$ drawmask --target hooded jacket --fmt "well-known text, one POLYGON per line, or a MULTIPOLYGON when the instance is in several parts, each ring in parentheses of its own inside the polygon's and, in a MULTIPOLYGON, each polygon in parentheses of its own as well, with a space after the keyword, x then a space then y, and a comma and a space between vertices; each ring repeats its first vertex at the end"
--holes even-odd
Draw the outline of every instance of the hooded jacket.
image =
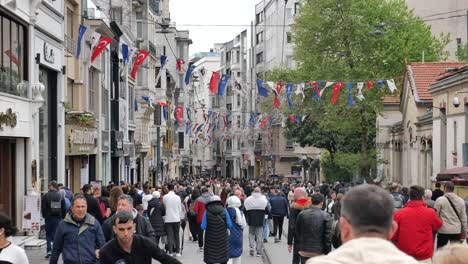
POLYGON ((292 244, 296 242, 294 237, 296 220, 299 213, 306 209, 310 208, 311 204, 310 198, 302 198, 292 203, 290 207, 288 229, 288 245, 294 245, 292 244))
POLYGON ((148 211, 149 216, 149 220, 153 229, 154 229, 156 237, 157 236, 163 236, 166 234, 164 226, 164 221, 163 216, 165 216, 165 209, 163 205, 160 201, 159 198, 152 198, 148 203, 147 211, 148 211))
POLYGON ((345 243, 337 249, 329 253, 328 255, 315 257, 306 262, 306 264, 386 264, 390 263, 407 264, 418 264, 418 261, 411 257, 400 251, 389 241, 379 238, 362 237, 350 240, 345 243))
POLYGON ((72 264, 93 264, 97 262, 95 250, 101 248, 105 243, 104 234, 98 221, 93 216, 88 213, 85 218, 82 224, 77 223, 71 216, 71 214, 67 214, 64 220, 60 222, 57 228, 54 241, 52 254, 50 260, 50 264, 54 264, 58 263, 58 259, 61 253, 62 255, 63 263, 72 264))
POLYGON ((229 240, 228 229, 232 227, 231 219, 221 200, 214 200, 216 201, 211 201, 206 204, 206 211, 203 217, 201 228, 205 230, 204 257, 204 263, 225 263, 230 259, 229 248, 229 240))
POLYGON ((251 196, 246 199, 244 204, 246 212, 246 219, 249 226, 256 226, 258 227, 263 226, 264 219, 265 215, 269 213, 268 207, 268 201, 265 196, 260 193, 256 193, 254 192, 251 196))
POLYGON ((197 223, 200 224, 202 223, 203 216, 205 212, 206 209, 205 206, 210 200, 211 194, 208 192, 206 192, 196 199, 195 204, 193 209, 197 214, 197 223))
MULTIPOLYGON (((145 236, 151 239, 155 239, 155 232, 152 227, 149 221, 142 216, 138 214, 137 210, 132 208, 132 212, 134 220, 133 220, 136 225, 136 228, 135 233, 141 235, 145 236)), ((105 221, 102 227, 103 231, 106 241, 108 241, 114 238, 115 236, 114 231, 113 233, 112 226, 114 225, 116 213, 114 215, 110 217, 106 220, 105 221)))

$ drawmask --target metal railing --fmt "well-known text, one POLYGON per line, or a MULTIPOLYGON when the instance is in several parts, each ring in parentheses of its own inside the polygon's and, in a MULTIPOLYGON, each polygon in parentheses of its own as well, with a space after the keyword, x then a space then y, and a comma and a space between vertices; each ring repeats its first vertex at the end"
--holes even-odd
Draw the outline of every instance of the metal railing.
POLYGON ((74 55, 75 55, 76 49, 75 43, 73 39, 73 38, 66 34, 64 36, 64 43, 66 50, 74 55))

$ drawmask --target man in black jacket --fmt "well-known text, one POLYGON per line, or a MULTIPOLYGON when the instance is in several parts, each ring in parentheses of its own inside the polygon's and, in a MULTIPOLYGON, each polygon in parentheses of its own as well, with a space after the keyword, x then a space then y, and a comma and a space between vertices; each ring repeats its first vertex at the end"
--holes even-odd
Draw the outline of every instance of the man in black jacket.
POLYGON ((297 251, 299 243, 295 235, 295 227, 297 216, 304 210, 310 208, 311 204, 310 198, 307 197, 306 191, 302 188, 296 188, 294 192, 294 199, 295 201, 291 204, 290 208, 289 217, 290 215, 288 226, 288 249, 290 253, 293 251, 293 257, 292 264, 300 264, 300 256, 298 251, 297 251), (292 249, 294 244, 294 250, 292 249))
POLYGON ((102 214, 102 212, 99 205, 99 201, 93 196, 94 192, 91 184, 85 184, 82 188, 82 190, 83 194, 86 199, 87 203, 87 212, 98 220, 101 225, 104 221, 104 218, 102 214))
POLYGON ((54 239, 56 230, 61 220, 65 217, 66 213, 66 208, 65 201, 62 196, 58 191, 58 183, 52 180, 49 184, 49 192, 42 197, 41 208, 41 213, 45 220, 45 226, 47 246, 47 253, 46 258, 49 258, 51 255, 52 247, 52 243, 54 239))
POLYGON ((136 226, 133 220, 132 212, 122 211, 116 214, 113 218, 113 224, 112 229, 116 236, 116 237, 103 246, 100 251, 100 261, 104 264, 126 263, 145 264, 152 264, 152 258, 162 263, 173 264, 180 264, 181 262, 165 253, 157 246, 153 239, 142 236, 135 233, 136 226))
POLYGON ((329 253, 331 250, 332 224, 332 220, 329 214, 326 213, 321 210, 323 204, 324 198, 322 194, 317 193, 312 195, 312 207, 301 212, 298 216, 296 221, 295 234, 298 244, 298 251, 301 258, 301 263, 305 263, 310 258, 329 253))
MULTIPOLYGON (((152 240, 155 241, 156 238, 155 233, 149 221, 142 216, 138 214, 137 210, 133 208, 133 199, 128 195, 121 195, 118 200, 117 208, 117 212, 123 212, 123 211, 131 213, 133 216, 133 221, 135 224, 135 233, 143 236, 147 237, 152 240)), ((112 231, 112 227, 114 223, 116 215, 113 216, 104 221, 104 223, 102 227, 103 231, 106 241, 113 239, 115 234, 112 231)))
POLYGON ((260 188, 257 186, 251 196, 246 199, 244 204, 246 211, 246 220, 249 227, 249 245, 250 249, 249 253, 252 257, 254 254, 254 244, 256 240, 256 246, 257 256, 262 257, 263 239, 263 225, 265 217, 269 213, 268 206, 268 202, 265 196, 261 192, 260 188))

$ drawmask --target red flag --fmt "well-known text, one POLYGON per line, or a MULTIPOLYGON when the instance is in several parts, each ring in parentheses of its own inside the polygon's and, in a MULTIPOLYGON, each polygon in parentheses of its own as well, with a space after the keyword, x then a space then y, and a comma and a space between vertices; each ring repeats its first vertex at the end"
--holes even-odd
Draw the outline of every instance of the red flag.
POLYGON ((182 122, 183 108, 182 106, 178 106, 176 109, 176 117, 178 122, 180 123, 182 122))
POLYGON ((281 91, 284 84, 281 82, 277 82, 276 88, 276 92, 278 96, 279 95, 281 91))
POLYGON ((281 82, 277 82, 276 89, 274 89, 275 96, 274 101, 274 107, 276 108, 280 108, 280 102, 278 97, 282 89, 283 83, 281 82))
POLYGON ((341 83, 336 83, 333 89, 332 102, 333 105, 336 105, 338 99, 338 95, 340 91, 344 84, 342 83, 344 82, 339 82, 341 83))
POLYGON ((180 72, 182 68, 182 65, 186 63, 185 62, 183 59, 178 59, 176 62, 176 67, 177 71, 178 71, 180 72))
POLYGON ((11 61, 17 65, 18 65, 18 60, 16 56, 10 51, 12 50, 7 50, 4 52, 9 58, 10 56, 11 61))
POLYGON ((98 43, 94 49, 91 58, 91 63, 95 62, 94 61, 99 55, 106 47, 107 45, 111 43, 112 40, 113 39, 107 36, 103 36, 98 43))
POLYGON ((264 128, 269 120, 270 118, 270 117, 268 114, 262 121, 260 127, 260 128, 264 128))
POLYGON ((212 76, 210 80, 210 90, 213 94, 217 94, 218 87, 218 83, 220 78, 220 73, 218 72, 213 72, 212 76))
POLYGON ((310 85, 314 87, 315 95, 319 97, 320 97, 320 91, 318 85, 318 83, 314 81, 315 82, 310 82, 310 85))
POLYGON ((368 81, 366 85, 367 90, 371 90, 371 89, 374 84, 374 82, 370 81, 368 81))
POLYGON ((276 108, 280 108, 280 102, 277 95, 276 97, 275 95, 274 102, 274 107, 276 108))
POLYGON ((294 116, 290 115, 288 115, 288 118, 291 122, 296 123, 296 120, 294 116))
POLYGON ((137 56, 131 72, 131 76, 134 80, 136 78, 136 74, 139 67, 144 61, 146 59, 150 52, 146 50, 140 50, 137 56))
POLYGON ((163 102, 159 102, 159 105, 162 107, 166 107, 169 105, 167 103, 163 102))

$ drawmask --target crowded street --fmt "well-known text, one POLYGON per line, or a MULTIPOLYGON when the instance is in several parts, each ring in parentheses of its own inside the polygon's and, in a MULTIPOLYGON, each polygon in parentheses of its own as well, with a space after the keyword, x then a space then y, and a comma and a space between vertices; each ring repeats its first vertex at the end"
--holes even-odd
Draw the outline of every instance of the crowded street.
POLYGON ((192 263, 223 264, 468 264, 468 0, 73 0, 0 0, 0 264, 169 264, 192 263))

